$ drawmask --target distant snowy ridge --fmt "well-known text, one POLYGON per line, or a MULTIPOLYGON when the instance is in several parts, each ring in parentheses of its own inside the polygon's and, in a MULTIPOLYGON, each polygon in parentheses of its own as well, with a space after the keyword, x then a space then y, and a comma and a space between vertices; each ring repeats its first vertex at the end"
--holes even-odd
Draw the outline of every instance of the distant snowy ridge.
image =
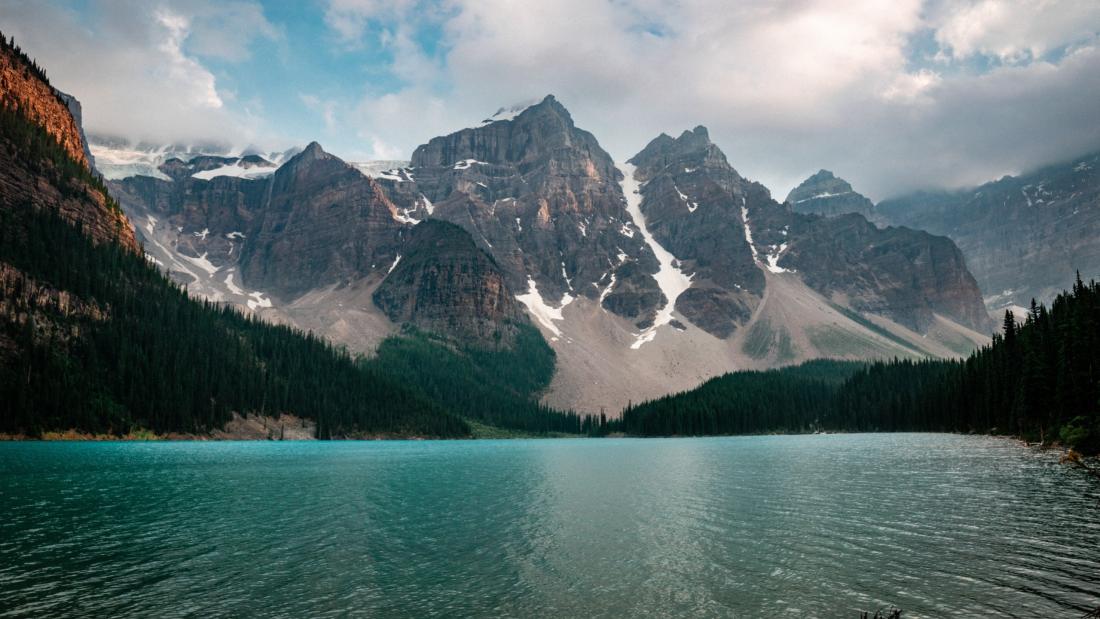
POLYGON ((219 176, 234 176, 244 178, 261 177, 271 173, 300 150, 296 148, 278 152, 259 153, 250 148, 237 149, 218 146, 138 145, 92 136, 89 140, 89 148, 95 159, 96 168, 106 180, 120 180, 137 176, 145 176, 168 181, 173 180, 158 168, 170 159, 178 159, 186 163, 197 157, 211 156, 237 160, 235 164, 230 164, 221 169, 204 171, 195 177, 205 180, 219 176), (255 159, 249 155, 254 155, 270 163, 275 167, 255 167, 245 159, 255 159))

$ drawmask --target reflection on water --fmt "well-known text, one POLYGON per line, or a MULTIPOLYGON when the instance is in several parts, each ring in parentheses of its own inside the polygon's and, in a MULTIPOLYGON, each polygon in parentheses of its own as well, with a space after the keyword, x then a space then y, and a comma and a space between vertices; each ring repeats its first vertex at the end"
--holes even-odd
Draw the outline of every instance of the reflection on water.
POLYGON ((746 616, 855 617, 855 611, 896 604, 910 617, 1079 615, 1100 604, 1100 490, 1080 473, 1058 466, 1054 458, 1004 440, 962 436, 882 434, 661 440, 585 440, 332 443, 29 443, 0 445, 0 616, 546 616, 746 616))

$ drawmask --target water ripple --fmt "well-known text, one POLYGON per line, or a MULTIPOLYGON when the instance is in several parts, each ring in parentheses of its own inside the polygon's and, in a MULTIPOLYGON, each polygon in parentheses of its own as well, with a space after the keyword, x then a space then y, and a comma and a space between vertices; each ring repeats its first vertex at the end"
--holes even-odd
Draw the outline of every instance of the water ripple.
POLYGON ((1100 605, 1100 490, 1080 473, 1058 465, 1054 457, 994 438, 914 434, 698 439, 344 443, 0 444, 0 617, 589 616, 761 616, 842 617, 893 603, 910 617, 977 616, 1027 617, 1077 615, 1100 605))

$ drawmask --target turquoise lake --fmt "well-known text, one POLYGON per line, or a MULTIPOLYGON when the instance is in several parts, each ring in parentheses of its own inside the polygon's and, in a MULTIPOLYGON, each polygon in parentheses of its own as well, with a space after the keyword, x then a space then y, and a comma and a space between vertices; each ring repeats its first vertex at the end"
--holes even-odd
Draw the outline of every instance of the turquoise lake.
POLYGON ((893 604, 907 617, 1078 617, 1100 605, 1100 485, 1045 454, 1004 439, 930 434, 866 434, 679 439, 338 442, 0 443, 0 617, 336 617, 589 616, 848 617, 893 604))

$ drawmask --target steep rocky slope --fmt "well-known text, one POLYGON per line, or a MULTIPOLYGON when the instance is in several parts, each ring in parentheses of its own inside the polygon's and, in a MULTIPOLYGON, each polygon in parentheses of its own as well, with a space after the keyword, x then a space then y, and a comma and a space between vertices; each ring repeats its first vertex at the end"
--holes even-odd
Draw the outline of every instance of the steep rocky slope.
POLYGON ((89 165, 82 130, 69 108, 79 109, 79 103, 51 86, 40 69, 0 34, 0 120, 5 128, 0 144, 0 208, 14 209, 32 207, 56 212, 71 223, 79 223, 96 242, 116 242, 135 250, 139 247, 124 215, 102 189, 99 179, 93 175, 89 165), (60 148, 60 154, 54 153, 53 144, 60 148))
POLYGON ((959 246, 986 296, 987 306, 994 312, 1010 306, 1028 306, 1032 298, 1048 302, 1059 292, 1072 287, 1074 271, 1080 270, 1086 279, 1100 272, 1100 158, 1098 153, 1016 177, 1008 176, 973 189, 941 192, 925 192, 883 201, 876 206, 876 214, 883 221, 922 229, 952 238, 959 246))
POLYGON ((699 304, 691 289, 679 297, 676 308, 691 321, 718 337, 728 337, 749 314, 763 292, 762 273, 795 272, 813 290, 858 312, 880 315, 922 334, 940 315, 982 332, 989 326, 977 287, 958 250, 949 239, 902 228, 879 229, 857 214, 834 218, 799 213, 774 201, 767 189, 738 175, 708 136, 705 128, 699 127, 674 139, 661 135, 630 161, 638 165, 637 177, 644 182, 642 208, 657 238, 682 261, 684 270, 694 273, 692 289, 705 290, 709 299, 726 297, 726 303, 699 304), (731 298, 740 303, 741 312, 719 315, 712 307, 732 306, 731 298))
POLYGON ((527 314, 506 283, 506 279, 493 258, 477 247, 467 232, 458 226, 439 220, 428 220, 413 228, 385 279, 373 294, 373 301, 395 323, 412 325, 424 331, 447 334, 463 342, 492 347, 511 347, 517 334, 516 325, 528 323, 527 314))
POLYGON ((642 325, 651 321, 662 296, 650 274, 657 271, 656 259, 641 238, 627 211, 619 183, 621 176, 613 162, 591 134, 576 127, 567 110, 550 95, 538 103, 499 114, 478 126, 433 139, 415 150, 410 167, 379 174, 378 179, 404 215, 414 221, 429 217, 448 220, 468 230, 480 247, 491 252, 504 271, 511 287, 527 295, 529 306, 547 322, 575 298, 601 299, 608 309, 642 325), (613 277, 622 284, 604 295, 613 277))
POLYGON ((43 71, 5 39, 0 45, 0 105, 9 109, 17 109, 26 117, 41 127, 57 141, 69 158, 87 168, 89 164, 81 129, 69 108, 69 97, 58 91, 49 84, 43 71))

